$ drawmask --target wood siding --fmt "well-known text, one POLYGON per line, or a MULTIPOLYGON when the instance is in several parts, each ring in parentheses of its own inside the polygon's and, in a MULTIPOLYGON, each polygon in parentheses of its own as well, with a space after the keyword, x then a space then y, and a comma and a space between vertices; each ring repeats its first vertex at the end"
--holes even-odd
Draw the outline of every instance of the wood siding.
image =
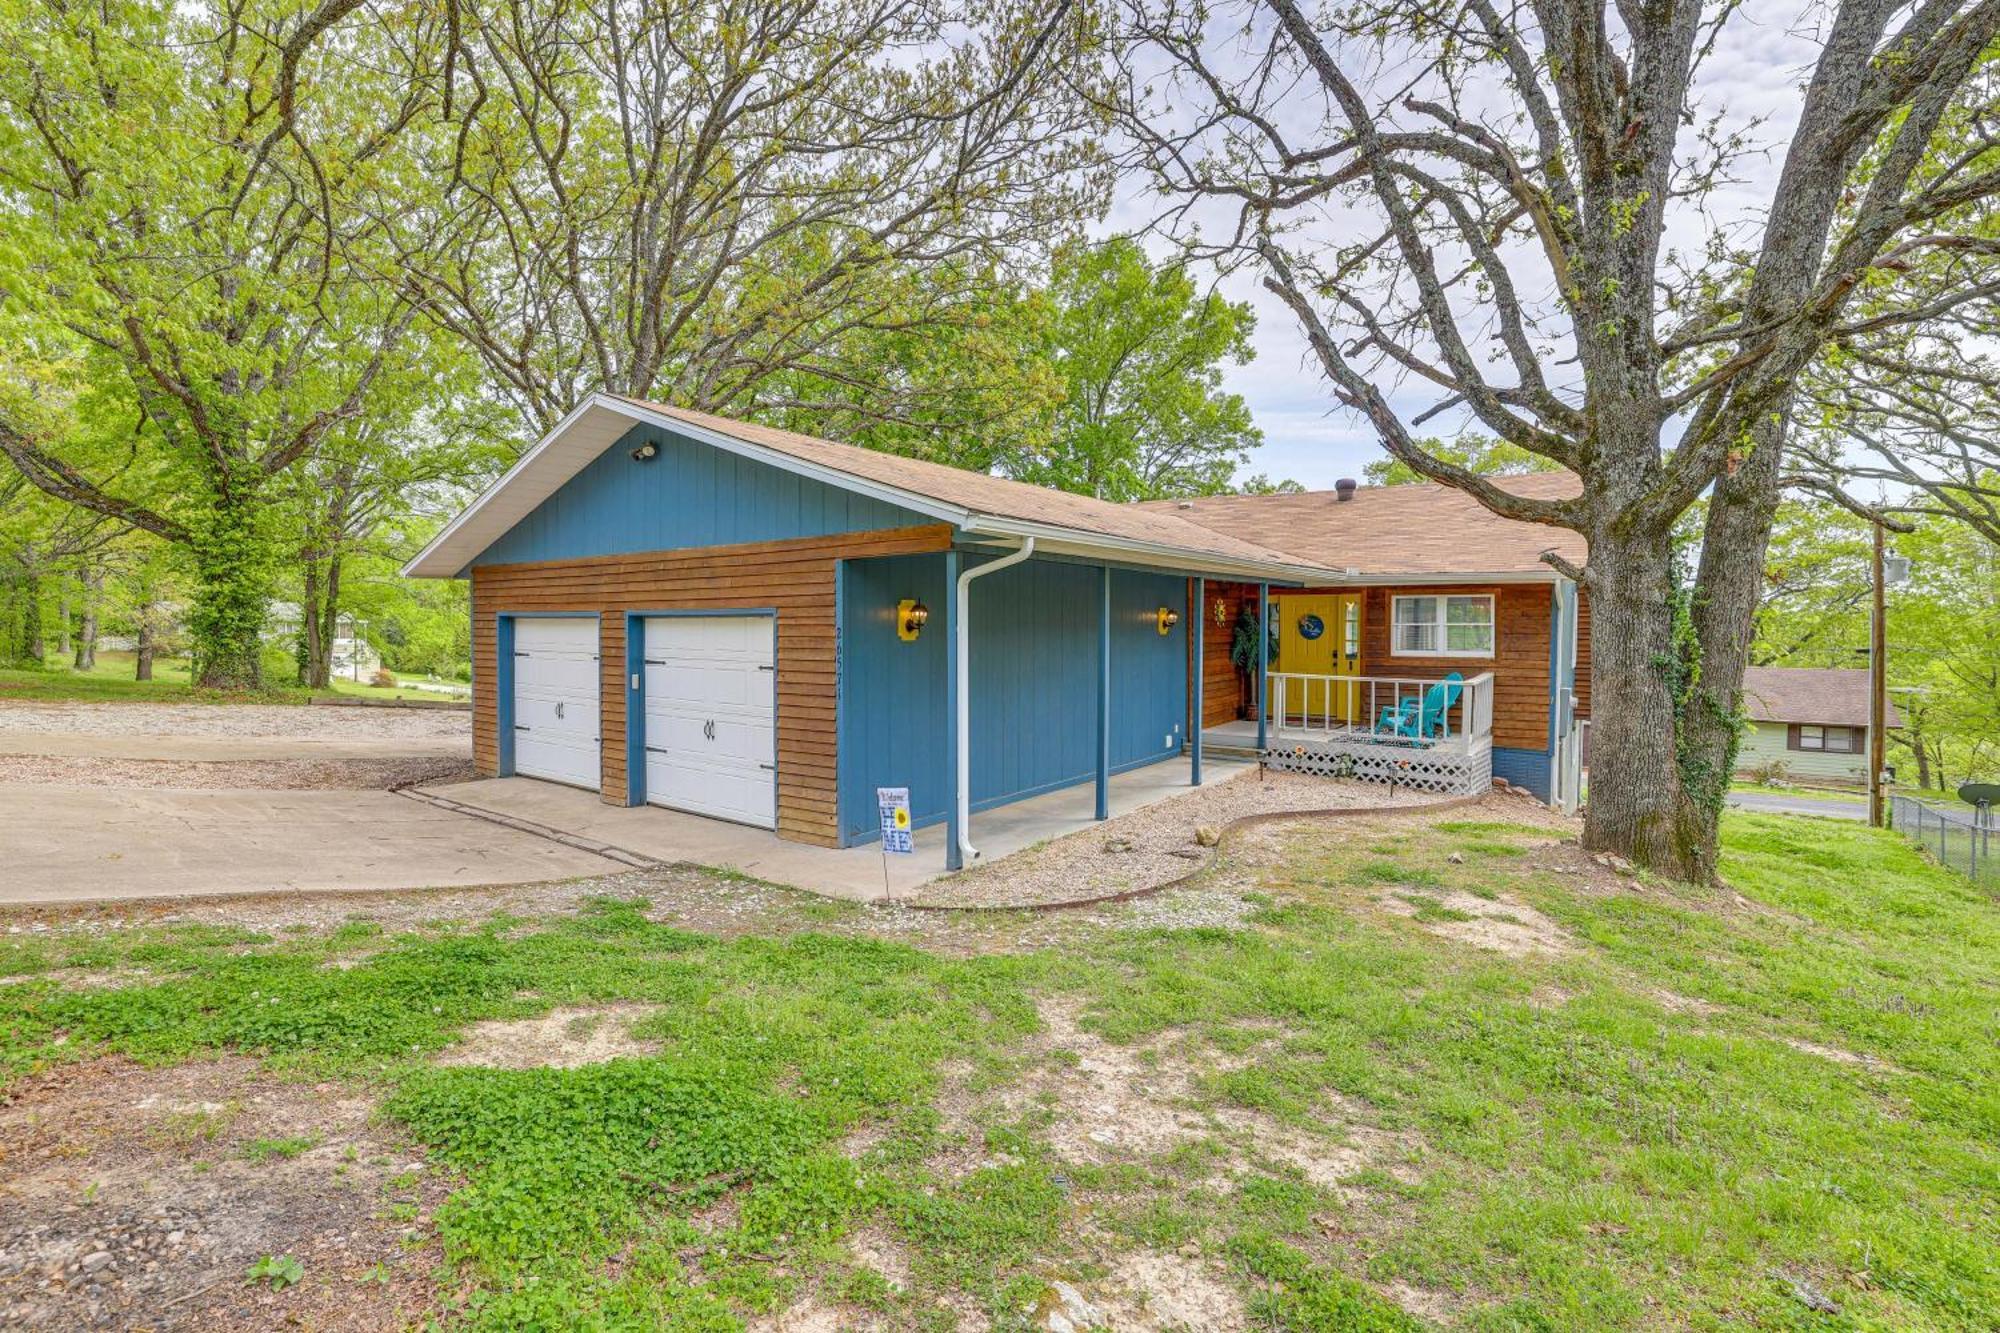
MULTIPOLYGON (((1455 670, 1467 678, 1491 670, 1495 677, 1494 745, 1545 751, 1549 738, 1552 590, 1549 584, 1508 584, 1504 585, 1396 586, 1363 588, 1361 675, 1434 680, 1455 670), (1493 658, 1433 656, 1398 657, 1389 651, 1390 601, 1393 596, 1467 594, 1495 596, 1496 650, 1493 658)), ((1245 702, 1240 678, 1227 656, 1238 607, 1257 596, 1254 585, 1209 583, 1203 725, 1213 726, 1238 717, 1245 702), (1218 597, 1226 601, 1227 629, 1217 632, 1212 614, 1218 597)), ((1580 716, 1588 713, 1588 620, 1586 611, 1579 639, 1578 686, 1580 716)), ((1331 594, 1356 590, 1333 588, 1272 590, 1273 601, 1285 596, 1331 594)))
MULTIPOLYGON (((1246 601, 1254 605, 1256 594, 1254 586, 1208 580, 1205 586, 1205 607, 1196 608, 1193 603, 1193 580, 1189 581, 1187 625, 1192 626, 1195 614, 1203 615, 1203 727, 1216 726, 1246 715, 1241 676, 1230 658, 1238 615, 1246 601), (1223 618, 1218 625, 1216 610, 1218 602, 1223 606, 1223 618)), ((1188 652, 1191 661, 1193 654, 1193 638, 1190 632, 1188 652)))
POLYGON ((1591 682, 1590 667, 1590 644, 1591 624, 1588 592, 1579 586, 1577 595, 1578 619, 1577 663, 1576 667, 1575 692, 1576 697, 1575 716, 1586 720, 1590 715, 1591 682))
POLYGON ((625 727, 626 687, 625 613, 633 611, 711 610, 775 608, 777 625, 777 832, 790 840, 833 846, 839 843, 837 796, 837 573, 840 560, 944 550, 951 544, 947 525, 930 525, 760 543, 477 568, 473 569, 474 761, 480 773, 497 774, 496 615, 548 611, 595 611, 600 617, 602 796, 607 803, 624 805, 627 791, 625 727))
POLYGON ((1369 587, 1364 596, 1361 674, 1367 676, 1437 679, 1455 670, 1468 678, 1490 670, 1495 679, 1493 742, 1496 746, 1534 750, 1546 750, 1549 739, 1552 591, 1548 584, 1369 587), (1441 656, 1397 656, 1390 652, 1390 599, 1396 595, 1491 594, 1495 599, 1496 644, 1493 658, 1441 656))

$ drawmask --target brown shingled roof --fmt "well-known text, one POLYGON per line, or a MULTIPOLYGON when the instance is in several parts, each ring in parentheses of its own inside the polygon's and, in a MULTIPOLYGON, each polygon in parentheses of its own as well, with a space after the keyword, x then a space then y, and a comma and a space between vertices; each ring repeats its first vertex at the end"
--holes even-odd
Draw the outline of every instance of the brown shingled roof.
MULTIPOLYGON (((1863 727, 1870 725, 1868 672, 1864 669, 1761 667, 1746 667, 1743 684, 1743 703, 1747 715, 1755 722, 1795 723, 1863 727)), ((1887 722, 1890 727, 1902 726, 1902 718, 1891 701, 1887 706, 1887 722)))
MULTIPOLYGON (((1501 518, 1462 490, 1431 483, 1358 487, 1350 501, 1340 501, 1332 490, 1288 495, 1216 496, 1187 501, 1150 502, 1142 508, 1171 509, 1193 522, 1287 552, 1293 559, 1337 570, 1353 569, 1364 575, 1463 576, 1552 572, 1540 554, 1548 549, 1578 565, 1584 562, 1588 549, 1582 536, 1570 530, 1501 518)), ((1496 479, 1505 489, 1527 498, 1562 499, 1580 494, 1580 479, 1565 471, 1496 479)))
POLYGON ((1167 506, 1121 504, 923 460, 905 457, 649 401, 623 399, 653 414, 688 423, 796 458, 980 514, 1066 528, 1082 534, 1101 535, 1204 552, 1232 559, 1291 565, 1317 563, 1227 530, 1196 522, 1167 506))

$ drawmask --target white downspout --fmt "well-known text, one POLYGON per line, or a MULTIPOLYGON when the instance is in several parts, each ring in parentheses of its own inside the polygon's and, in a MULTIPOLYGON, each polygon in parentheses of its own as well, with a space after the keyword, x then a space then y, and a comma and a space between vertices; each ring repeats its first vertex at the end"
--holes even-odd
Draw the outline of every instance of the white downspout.
POLYGON ((994 573, 1028 559, 1034 551, 1036 539, 1028 535, 1016 551, 995 561, 962 570, 958 578, 952 618, 955 643, 956 747, 955 825, 962 862, 968 865, 980 855, 970 840, 969 807, 970 761, 969 721, 969 588, 973 579, 994 573))

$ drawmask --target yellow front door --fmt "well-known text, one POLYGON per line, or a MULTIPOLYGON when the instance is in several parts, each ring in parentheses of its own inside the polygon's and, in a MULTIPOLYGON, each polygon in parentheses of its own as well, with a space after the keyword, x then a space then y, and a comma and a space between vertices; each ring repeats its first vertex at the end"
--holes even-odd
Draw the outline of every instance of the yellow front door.
MULTIPOLYGON (((1324 677, 1357 677, 1360 668, 1361 600, 1359 594, 1289 594, 1273 600, 1279 631, 1278 670, 1285 673, 1324 677)), ((1285 710, 1295 719, 1304 714, 1309 721, 1351 720, 1364 705, 1353 687, 1299 682, 1289 687, 1285 710)))

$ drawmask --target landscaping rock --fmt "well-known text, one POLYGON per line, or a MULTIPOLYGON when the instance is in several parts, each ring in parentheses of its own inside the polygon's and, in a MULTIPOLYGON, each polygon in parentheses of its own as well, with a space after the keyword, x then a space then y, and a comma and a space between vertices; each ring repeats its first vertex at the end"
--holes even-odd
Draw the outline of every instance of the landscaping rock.
POLYGON ((1223 833, 1219 826, 1211 825, 1203 825, 1196 828, 1195 837, 1197 844, 1206 847, 1214 847, 1219 845, 1223 833))
POLYGON ((1137 846, 1133 839, 1121 835, 1107 839, 1103 844, 1103 850, 1108 853, 1130 853, 1137 850, 1137 846))
POLYGON ((1057 1280, 1051 1283, 1040 1304, 1035 1327, 1049 1333, 1082 1333, 1103 1326, 1102 1314, 1068 1282, 1057 1280))

